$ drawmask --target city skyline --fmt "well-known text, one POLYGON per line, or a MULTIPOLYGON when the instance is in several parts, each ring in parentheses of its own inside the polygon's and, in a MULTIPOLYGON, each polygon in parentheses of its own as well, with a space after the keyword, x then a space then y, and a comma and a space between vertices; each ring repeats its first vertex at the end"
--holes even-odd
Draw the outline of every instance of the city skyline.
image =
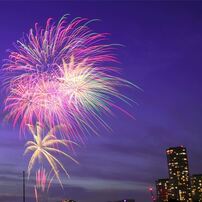
POLYGON ((190 171, 189 166, 189 158, 187 154, 187 148, 181 145, 182 146, 175 147, 171 147, 166 149, 167 162, 168 170, 168 179, 166 175, 165 178, 164 178, 156 180, 156 196, 154 200, 154 201, 159 202, 169 202, 170 200, 174 200, 182 202, 201 202, 202 200, 202 174, 200 173, 194 174, 190 171))
MULTIPOLYGON (((0 22, 1 30, 0 57, 1 67, 8 55, 5 50, 11 49, 13 43, 17 40, 33 26, 36 21, 45 26, 46 20, 50 17, 57 21, 65 14, 70 14, 69 19, 71 20, 79 16, 90 19, 100 19, 96 25, 92 22, 90 26, 96 33, 105 32, 110 33, 110 43, 120 44, 115 52, 118 56, 120 63, 116 65, 121 68, 123 77, 140 87, 142 91, 133 88, 123 92, 139 104, 125 107, 134 116, 134 120, 117 111, 114 112, 115 117, 106 119, 112 129, 111 133, 98 127, 100 136, 86 135, 84 139, 84 143, 75 149, 74 157, 81 164, 77 166, 66 160, 65 163, 72 178, 64 180, 64 189, 60 190, 59 185, 55 183, 50 191, 51 202, 60 199, 71 198, 79 202, 95 202, 116 201, 126 198, 135 199, 136 202, 148 202, 152 200, 147 187, 154 186, 155 179, 167 178, 167 165, 164 154, 166 148, 175 147, 182 144, 187 148, 190 164, 191 173, 200 174, 202 170, 201 155, 202 151, 201 142, 201 119, 202 107, 201 102, 202 96, 200 88, 202 84, 201 76, 202 70, 201 65, 202 51, 202 2, 129 2, 97 1, 75 2, 71 1, 63 2, 29 2, 5 1, 0 3, 0 22)), ((7 202, 13 201, 21 202, 22 196, 21 188, 22 182, 22 171, 26 169, 28 159, 22 155, 26 140, 19 136, 18 127, 14 128, 10 123, 5 123, 3 108, 4 96, 1 92, 1 111, 0 115, 1 119, 0 130, 1 139, 0 146, 0 201, 7 202)), ((27 201, 33 202, 33 191, 27 183, 26 192, 27 201)), ((33 179, 29 181, 32 185, 33 179)))

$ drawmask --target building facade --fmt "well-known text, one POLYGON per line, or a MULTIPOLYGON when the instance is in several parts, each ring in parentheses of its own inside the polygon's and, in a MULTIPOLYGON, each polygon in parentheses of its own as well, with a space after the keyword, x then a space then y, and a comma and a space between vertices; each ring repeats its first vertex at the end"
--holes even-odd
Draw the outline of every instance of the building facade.
POLYGON ((191 190, 191 186, 189 172, 189 168, 187 154, 186 148, 182 146, 178 147, 173 147, 166 150, 169 173, 169 187, 168 198, 171 199, 177 199, 178 201, 185 202, 190 202, 192 201, 191 190))
POLYGON ((200 175, 192 175, 191 179, 191 183, 192 191, 193 202, 202 202, 202 174, 198 174, 200 175))
POLYGON ((169 186, 169 179, 160 179, 156 181, 156 198, 157 202, 168 202, 168 198, 169 186))

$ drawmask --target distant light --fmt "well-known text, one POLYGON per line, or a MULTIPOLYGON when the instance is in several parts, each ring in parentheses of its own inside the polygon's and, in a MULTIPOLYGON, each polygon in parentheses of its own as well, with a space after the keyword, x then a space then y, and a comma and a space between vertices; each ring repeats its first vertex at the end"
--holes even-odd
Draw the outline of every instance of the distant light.
POLYGON ((151 187, 149 187, 149 191, 153 191, 153 188, 151 187))
POLYGON ((172 154, 173 152, 173 150, 171 149, 169 150, 167 150, 167 154, 172 154))

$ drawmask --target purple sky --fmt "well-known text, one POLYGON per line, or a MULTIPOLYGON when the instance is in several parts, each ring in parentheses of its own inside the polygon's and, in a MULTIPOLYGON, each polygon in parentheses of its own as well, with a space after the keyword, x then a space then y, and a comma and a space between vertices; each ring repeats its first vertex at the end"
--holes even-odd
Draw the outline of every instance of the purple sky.
MULTIPOLYGON (((50 191, 51 199, 62 198, 72 198, 81 202, 105 202, 125 198, 134 198, 139 202, 145 202, 150 201, 150 196, 147 191, 147 187, 154 184, 155 179, 167 177, 167 171, 165 149, 171 146, 183 145, 187 147, 189 156, 191 173, 202 173, 202 157, 201 136, 202 126, 201 122, 202 106, 202 81, 201 77, 202 73, 202 2, 125 2, 98 2, 94 1, 78 2, 61 2, 57 3, 51 2, 36 3, 30 2, 0 2, 0 60, 2 66, 2 60, 8 56, 5 50, 12 48, 12 44, 31 28, 36 21, 43 25, 50 16, 56 20, 68 12, 71 19, 79 16, 91 19, 101 19, 101 21, 90 25, 97 32, 111 32, 110 42, 122 44, 126 47, 120 47, 117 52, 120 62, 118 66, 122 68, 123 77, 140 86, 144 92, 133 89, 124 93, 138 102, 139 106, 125 107, 136 117, 135 121, 116 111, 116 117, 109 119, 109 124, 113 130, 112 135, 105 131, 100 130, 101 137, 89 136, 85 144, 76 150, 75 158, 79 160, 80 166, 75 165, 71 162, 65 162, 69 169, 71 180, 64 180, 65 186, 63 191, 57 184, 50 191)), ((19 139, 18 130, 11 128, 3 123, 3 118, 1 120, 0 133, 1 137, 0 146, 0 201, 6 202, 14 201, 21 202, 21 171, 27 167, 27 159, 22 156, 24 148, 24 140, 19 139)), ((27 195, 33 195, 32 191, 28 186, 27 195)), ((3 117, 1 104, 1 117, 3 117)))

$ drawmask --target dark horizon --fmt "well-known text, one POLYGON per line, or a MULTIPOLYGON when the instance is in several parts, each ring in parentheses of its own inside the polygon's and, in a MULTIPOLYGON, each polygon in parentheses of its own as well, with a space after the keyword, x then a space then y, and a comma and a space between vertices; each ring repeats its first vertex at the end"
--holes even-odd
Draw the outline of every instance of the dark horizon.
MULTIPOLYGON (((89 25, 96 32, 105 32, 110 33, 109 42, 123 45, 115 51, 120 62, 117 66, 121 68, 122 77, 139 86, 143 91, 136 89, 125 90, 124 93, 138 103, 138 105, 124 106, 137 120, 134 120, 115 110, 113 119, 108 117, 107 121, 112 129, 111 133, 100 128, 100 137, 94 135, 85 137, 85 144, 76 149, 74 156, 81 164, 77 166, 70 161, 65 162, 71 177, 65 180, 64 189, 60 188, 58 184, 53 186, 50 190, 50 201, 55 201, 61 198, 69 198, 81 202, 103 202, 120 200, 126 198, 134 198, 136 202, 147 202, 152 201, 147 187, 155 186, 155 180, 168 177, 166 158, 165 152, 167 148, 183 145, 187 148, 191 174, 198 174, 202 173, 201 153, 202 155, 201 138, 202 127, 200 117, 202 113, 202 93, 201 89, 202 83, 201 75, 202 71, 202 2, 168 2, 164 1, 160 2, 89 1, 32 2, 2 1, 0 5, 0 22, 1 32, 0 55, 1 67, 8 54, 6 50, 13 49, 12 44, 22 37, 37 22, 43 27, 50 16, 57 22, 63 15, 68 13, 70 21, 76 17, 85 17, 89 19, 101 19, 89 25)), ((0 201, 7 202, 13 201, 22 202, 22 171, 27 169, 28 158, 23 156, 25 140, 20 136, 17 127, 13 128, 10 123, 5 123, 3 119, 3 96, 2 92, 0 97, 1 103, 1 119, 0 132, 1 136, 0 149, 0 201)), ((26 188, 27 201, 32 202, 33 191, 30 186, 32 179, 26 188)))

